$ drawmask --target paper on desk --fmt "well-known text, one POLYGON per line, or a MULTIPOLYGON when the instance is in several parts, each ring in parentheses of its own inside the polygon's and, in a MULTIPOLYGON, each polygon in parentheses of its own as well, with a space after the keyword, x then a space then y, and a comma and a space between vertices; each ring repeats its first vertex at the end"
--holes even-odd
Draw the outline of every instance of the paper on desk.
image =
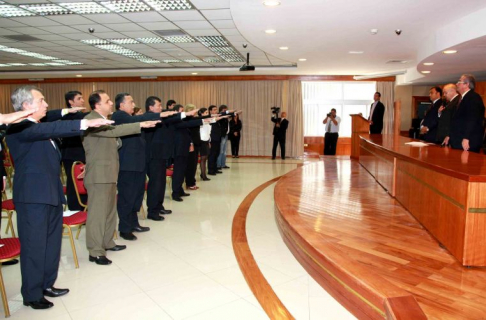
POLYGON ((420 147, 429 146, 427 145, 429 144, 418 141, 414 141, 412 142, 408 142, 404 144, 409 145, 415 147, 420 147))

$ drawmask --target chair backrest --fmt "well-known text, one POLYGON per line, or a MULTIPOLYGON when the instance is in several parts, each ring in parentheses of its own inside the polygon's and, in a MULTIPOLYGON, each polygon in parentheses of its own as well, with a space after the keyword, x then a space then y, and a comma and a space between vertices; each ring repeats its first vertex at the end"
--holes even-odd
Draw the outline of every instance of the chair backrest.
POLYGON ((71 172, 73 182, 78 200, 79 204, 85 208, 87 208, 87 204, 83 203, 81 199, 80 195, 86 195, 87 191, 84 185, 84 178, 78 178, 81 174, 83 172, 82 168, 86 165, 81 161, 77 161, 73 163, 73 164, 71 172))

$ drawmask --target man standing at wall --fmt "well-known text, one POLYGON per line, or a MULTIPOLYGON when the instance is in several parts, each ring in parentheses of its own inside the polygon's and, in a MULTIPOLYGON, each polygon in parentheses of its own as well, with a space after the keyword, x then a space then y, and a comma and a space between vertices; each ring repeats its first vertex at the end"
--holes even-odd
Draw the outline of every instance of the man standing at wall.
POLYGON ((273 139, 272 158, 273 161, 276 157, 276 153, 277 145, 280 144, 281 154, 281 159, 283 160, 285 159, 286 143, 286 132, 288 128, 289 121, 286 118, 287 115, 286 112, 282 112, 280 117, 278 117, 278 114, 274 114, 270 120, 275 123, 273 131, 274 141, 273 139))
POLYGON ((324 145, 324 155, 335 155, 336 151, 337 143, 339 135, 339 126, 342 119, 336 115, 336 109, 332 108, 331 111, 323 121, 326 129, 324 145))
POLYGON ((374 101, 372 105, 371 106, 370 114, 368 119, 370 126, 370 134, 381 134, 383 129, 383 120, 385 111, 385 107, 383 103, 380 101, 381 97, 381 93, 377 91, 374 95, 374 101))

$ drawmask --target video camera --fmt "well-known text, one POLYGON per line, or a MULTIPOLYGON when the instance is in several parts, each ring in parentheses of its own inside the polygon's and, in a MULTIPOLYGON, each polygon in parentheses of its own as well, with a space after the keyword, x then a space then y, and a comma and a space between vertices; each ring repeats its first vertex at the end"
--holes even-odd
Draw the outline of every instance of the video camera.
POLYGON ((277 107, 275 106, 271 108, 272 112, 272 114, 274 114, 278 115, 278 114, 280 111, 280 107, 277 107))

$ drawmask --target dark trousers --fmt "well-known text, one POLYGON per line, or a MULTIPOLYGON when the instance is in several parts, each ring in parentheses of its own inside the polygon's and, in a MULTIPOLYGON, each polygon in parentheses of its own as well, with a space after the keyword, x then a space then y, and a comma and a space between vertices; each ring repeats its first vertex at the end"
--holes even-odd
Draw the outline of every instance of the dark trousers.
POLYGON ((221 142, 219 141, 213 141, 215 142, 211 142, 211 146, 208 161, 208 173, 212 174, 216 172, 217 170, 217 161, 220 151, 221 142))
POLYGON ((132 232, 134 228, 139 226, 138 218, 137 214, 142 205, 145 188, 145 178, 146 174, 145 172, 125 171, 120 171, 119 173, 117 185, 118 192, 117 205, 117 209, 119 220, 119 231, 125 233, 132 232))
POLYGON ((43 204, 31 204, 16 202, 15 205, 17 210, 19 240, 21 245, 20 265, 21 269, 22 281, 21 293, 24 301, 30 302, 38 300, 43 297, 43 290, 53 286, 57 278, 61 251, 62 231, 63 211, 62 204, 55 206, 43 204))
MULTIPOLYGON (((72 173, 72 165, 76 160, 66 159, 61 161, 63 165, 65 170, 67 179, 66 184, 66 189, 67 205, 69 210, 74 211, 80 211, 84 208, 79 204, 76 193, 73 181, 71 171, 72 173)), ((80 195, 82 203, 87 203, 87 195, 80 195)))
POLYGON ((182 185, 183 185, 186 170, 188 162, 188 156, 176 156, 174 160, 174 170, 172 178, 172 197, 176 198, 181 196, 184 192, 182 185))
POLYGON ((381 134, 382 132, 383 127, 379 127, 372 125, 370 125, 370 134, 381 134))
POLYGON ((196 179, 195 177, 197 169, 198 162, 199 148, 198 146, 194 146, 194 151, 189 153, 186 170, 185 175, 185 181, 186 187, 196 186, 196 179))
POLYGON ((276 153, 277 145, 280 144, 281 154, 281 158, 284 159, 285 159, 285 152, 286 136, 282 136, 274 135, 274 138, 272 152, 272 158, 275 159, 276 157, 276 153))
POLYGON ((239 155, 239 151, 240 139, 241 138, 239 134, 237 135, 239 136, 231 136, 231 148, 232 156, 237 156, 239 155))
POLYGON ((164 201, 166 185, 166 179, 167 159, 151 159, 148 164, 148 175, 149 179, 147 191, 147 206, 148 216, 159 216, 160 210, 164 209, 163 203, 164 201))
POLYGON ((336 153, 336 149, 337 145, 338 137, 339 136, 337 132, 335 133, 327 132, 325 133, 324 150, 324 155, 335 155, 336 153))

